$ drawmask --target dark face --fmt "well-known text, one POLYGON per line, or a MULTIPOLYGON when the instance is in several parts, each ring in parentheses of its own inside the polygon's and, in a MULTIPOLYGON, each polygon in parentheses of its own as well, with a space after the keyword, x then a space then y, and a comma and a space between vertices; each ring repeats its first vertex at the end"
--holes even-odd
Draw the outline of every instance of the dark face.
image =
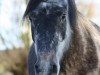
POLYGON ((32 32, 32 36, 35 46, 35 51, 37 56, 37 60, 35 66, 36 75, 58 75, 59 73, 60 67, 59 62, 60 64, 60 59, 62 54, 59 54, 63 51, 62 49, 65 48, 60 45, 62 44, 63 46, 66 36, 66 31, 67 19, 66 21, 67 15, 67 11, 68 13, 67 8, 68 10, 67 5, 67 0, 48 0, 44 2, 42 2, 40 3, 37 8, 30 13, 29 18, 31 22, 32 32), (59 51, 60 49, 58 48, 61 48, 62 51, 61 52, 59 51))

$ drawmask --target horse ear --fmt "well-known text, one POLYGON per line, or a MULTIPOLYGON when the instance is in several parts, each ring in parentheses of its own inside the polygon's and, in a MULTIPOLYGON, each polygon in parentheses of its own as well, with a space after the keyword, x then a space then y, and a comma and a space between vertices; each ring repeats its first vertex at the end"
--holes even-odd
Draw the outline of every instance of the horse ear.
POLYGON ((38 3, 39 5, 42 0, 30 0, 28 4, 25 12, 23 18, 24 18, 33 10, 38 6, 38 3))
POLYGON ((75 26, 75 25, 77 21, 76 22, 77 18, 77 8, 75 2, 75 0, 68 0, 68 9, 69 21, 71 25, 75 26))

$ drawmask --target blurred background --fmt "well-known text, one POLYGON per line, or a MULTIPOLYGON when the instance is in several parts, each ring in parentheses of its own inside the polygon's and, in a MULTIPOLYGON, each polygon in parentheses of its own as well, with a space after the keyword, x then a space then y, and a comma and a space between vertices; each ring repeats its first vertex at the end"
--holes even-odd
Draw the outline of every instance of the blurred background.
MULTIPOLYGON (((29 49, 30 46, 32 42, 31 37, 30 29, 30 25, 27 25, 30 23, 26 22, 24 24, 23 26, 22 24, 22 17, 26 8, 28 1, 29 0, 8 0, 10 1, 4 0, 0 0, 0 75, 28 75, 27 68, 27 56, 29 49)), ((79 11, 84 15, 86 16, 91 20, 100 26, 100 0, 75 0, 79 11)))

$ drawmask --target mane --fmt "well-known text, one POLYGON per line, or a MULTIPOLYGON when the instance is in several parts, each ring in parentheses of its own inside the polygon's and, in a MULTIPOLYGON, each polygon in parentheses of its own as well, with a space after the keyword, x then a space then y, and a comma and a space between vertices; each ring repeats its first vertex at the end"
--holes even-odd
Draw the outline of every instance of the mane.
POLYGON ((68 0, 68 7, 69 5, 68 9, 69 21, 72 27, 71 26, 72 29, 76 26, 77 22, 77 8, 75 2, 75 0, 68 0))
MULTIPOLYGON (((78 26, 81 28, 83 33, 86 34, 87 34, 88 37, 88 33, 89 33, 93 40, 95 42, 100 44, 100 31, 99 33, 100 30, 99 31, 96 27, 96 23, 94 26, 94 23, 90 21, 87 17, 83 16, 81 16, 83 15, 78 12, 78 18, 77 23, 78 21, 78 26)), ((100 28, 98 25, 99 30, 100 28)))
MULTIPOLYGON (((23 17, 25 18, 25 17, 29 15, 29 13, 37 7, 43 0, 29 0, 29 2, 26 9, 23 17)), ((68 0, 68 3, 70 7, 69 10, 69 15, 73 18, 75 18, 76 14, 76 5, 74 0, 68 0), (74 13, 74 14, 71 13, 75 12, 74 13)), ((46 0, 44 0, 44 1, 45 1, 46 0)))
POLYGON ((43 0, 29 0, 29 2, 27 6, 26 10, 23 17, 24 18, 29 15, 29 13, 37 7, 43 0))
POLYGON ((94 41, 95 43, 97 41, 100 45, 100 27, 98 26, 97 28, 97 25, 92 22, 86 17, 81 14, 77 9, 75 2, 75 0, 68 0, 69 8, 69 12, 68 10, 69 14, 69 17, 70 25, 72 29, 72 30, 76 30, 74 29, 76 25, 77 26, 81 29, 82 29, 82 31, 83 33, 88 35, 88 32, 94 41))

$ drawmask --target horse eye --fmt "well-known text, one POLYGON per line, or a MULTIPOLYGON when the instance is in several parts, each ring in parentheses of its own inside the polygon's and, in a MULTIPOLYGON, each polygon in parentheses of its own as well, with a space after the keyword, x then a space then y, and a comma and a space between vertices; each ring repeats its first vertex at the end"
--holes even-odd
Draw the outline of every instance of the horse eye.
POLYGON ((56 12, 54 13, 58 16, 61 16, 62 14, 62 12, 58 11, 60 12, 56 12))
POLYGON ((65 19, 66 18, 66 14, 63 14, 62 17, 62 19, 65 19))

